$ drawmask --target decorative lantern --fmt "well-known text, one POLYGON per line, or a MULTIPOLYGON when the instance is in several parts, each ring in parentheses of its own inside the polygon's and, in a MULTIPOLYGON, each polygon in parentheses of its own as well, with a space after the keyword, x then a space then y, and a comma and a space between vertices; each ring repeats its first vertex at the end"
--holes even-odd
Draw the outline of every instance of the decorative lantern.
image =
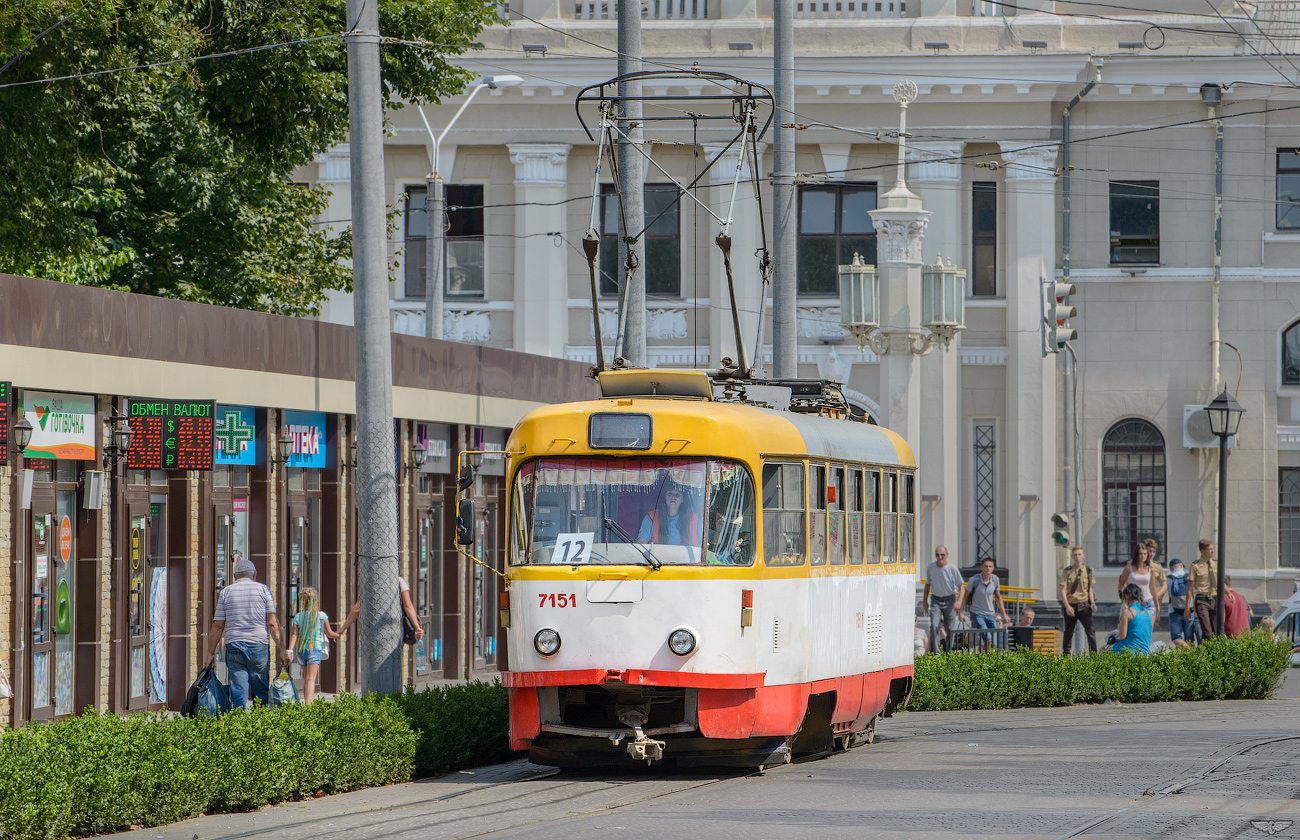
POLYGON ((946 344, 956 332, 964 329, 964 306, 966 271, 957 267, 951 260, 945 260, 941 255, 937 255, 936 264, 922 267, 922 295, 921 320, 922 326, 943 336, 946 344))
POLYGON ((1244 408, 1225 390, 1204 409, 1207 413, 1212 433, 1224 439, 1236 435, 1244 408))
POLYGON ((842 326, 852 332, 865 332, 879 327, 879 286, 875 266, 864 263, 856 251, 851 264, 839 266, 840 305, 840 321, 842 326))

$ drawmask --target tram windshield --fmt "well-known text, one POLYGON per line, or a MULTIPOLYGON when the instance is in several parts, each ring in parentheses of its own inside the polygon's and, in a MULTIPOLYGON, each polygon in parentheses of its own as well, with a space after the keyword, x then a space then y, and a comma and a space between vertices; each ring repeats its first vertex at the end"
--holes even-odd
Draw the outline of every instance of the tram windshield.
POLYGON ((572 457, 535 459, 523 465, 516 475, 512 503, 511 562, 516 564, 613 565, 752 565, 754 557, 754 484, 746 467, 733 461, 696 459, 572 457))

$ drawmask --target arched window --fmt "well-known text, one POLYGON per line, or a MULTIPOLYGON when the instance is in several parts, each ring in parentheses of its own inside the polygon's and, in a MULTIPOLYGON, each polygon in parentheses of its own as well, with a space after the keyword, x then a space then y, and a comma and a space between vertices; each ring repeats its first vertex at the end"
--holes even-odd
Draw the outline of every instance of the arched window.
POLYGON ((1282 385, 1300 385, 1300 322, 1296 322, 1284 332, 1282 342, 1282 385))
POLYGON ((1133 543, 1153 537, 1162 546, 1168 546, 1165 538, 1166 522, 1165 445, 1160 431, 1147 420, 1129 419, 1118 423, 1109 430, 1103 441, 1102 479, 1103 489, 1104 563, 1108 566, 1122 566, 1130 559, 1133 543))

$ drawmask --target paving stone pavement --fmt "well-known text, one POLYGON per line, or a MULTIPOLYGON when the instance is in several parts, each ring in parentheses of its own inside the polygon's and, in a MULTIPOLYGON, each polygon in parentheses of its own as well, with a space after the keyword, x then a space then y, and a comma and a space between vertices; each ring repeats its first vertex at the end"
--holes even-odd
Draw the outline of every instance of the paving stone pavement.
POLYGON ((1268 701, 1087 706, 960 713, 905 713, 882 723, 875 745, 750 775, 648 772, 616 774, 558 772, 519 761, 431 780, 284 805, 250 814, 214 816, 118 835, 131 840, 228 840, 256 838, 269 840, 486 837, 573 840, 585 838, 743 838, 747 840, 804 840, 808 838, 1005 838, 1043 840, 1074 838, 1300 838, 1300 671, 1292 670, 1277 697, 1268 701))

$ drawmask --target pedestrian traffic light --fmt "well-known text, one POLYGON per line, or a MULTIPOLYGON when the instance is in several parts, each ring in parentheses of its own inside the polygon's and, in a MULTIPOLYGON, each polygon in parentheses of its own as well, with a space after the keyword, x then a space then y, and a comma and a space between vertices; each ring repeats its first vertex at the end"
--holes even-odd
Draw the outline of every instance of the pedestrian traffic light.
POLYGON ((1051 517, 1051 521, 1055 529, 1051 535, 1053 543, 1059 547, 1066 547, 1070 544, 1069 525, 1069 520, 1063 513, 1053 513, 1051 517))
POLYGON ((1067 304, 1066 300, 1076 292, 1076 285, 1069 283, 1053 283, 1054 302, 1048 307, 1052 310, 1051 323, 1051 337, 1052 345, 1058 350, 1064 347, 1066 342, 1073 340, 1077 337, 1077 331, 1070 326, 1069 319, 1078 315, 1077 308, 1067 304))

